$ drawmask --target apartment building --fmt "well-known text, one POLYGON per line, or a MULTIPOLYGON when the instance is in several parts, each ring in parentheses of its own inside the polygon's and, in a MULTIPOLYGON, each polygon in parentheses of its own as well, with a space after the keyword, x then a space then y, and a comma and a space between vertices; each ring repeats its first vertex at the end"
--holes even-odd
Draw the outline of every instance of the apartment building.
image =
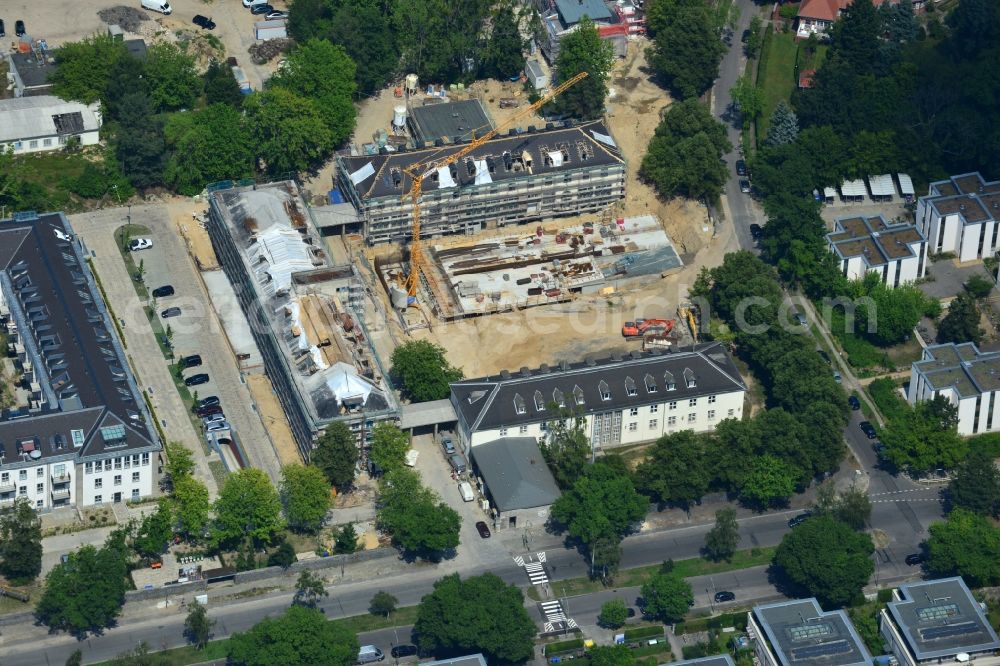
POLYGON ((907 392, 907 401, 912 405, 920 401, 933 399, 937 395, 945 395, 958 410, 958 432, 964 436, 1000 429, 1000 352, 981 352, 972 342, 960 344, 951 343, 927 346, 923 351, 921 360, 912 363, 910 380, 907 392))
POLYGON ((874 660, 844 610, 823 611, 815 598, 810 598, 755 606, 748 614, 747 634, 751 641, 757 663, 763 666, 871 666, 874 660))
MULTIPOLYGON (((625 197, 625 162, 606 125, 600 120, 579 124, 547 124, 544 129, 510 130, 506 135, 486 142, 456 164, 425 171, 422 182, 421 237, 433 237, 453 233, 472 234, 481 230, 563 216, 594 213, 625 197)), ((380 155, 337 156, 337 186, 362 219, 362 231, 369 244, 408 241, 412 235, 412 200, 409 194, 413 182, 408 170, 427 161, 443 159, 463 148, 460 144, 445 144, 438 140, 438 147, 409 150, 404 148, 380 155)))
POLYGON ((884 286, 895 287, 925 277, 927 268, 927 243, 920 231, 911 224, 889 224, 882 215, 871 217, 838 218, 835 222, 835 230, 827 235, 829 249, 836 255, 842 272, 848 279, 855 280, 861 279, 869 273, 878 274, 884 286))
POLYGON ((117 335, 114 325, 70 224, 62 214, 25 212, 0 222, 0 316, 10 361, 4 373, 6 404, 0 414, 0 507, 11 505, 17 498, 24 497, 38 510, 88 506, 142 499, 156 494, 160 472, 162 447, 117 335))
POLYGON ((709 431, 726 418, 741 418, 746 386, 732 359, 722 344, 713 342, 666 352, 652 351, 575 363, 564 362, 554 366, 543 365, 536 369, 522 368, 517 372, 502 371, 497 375, 452 383, 451 401, 459 418, 457 428, 462 444, 467 449, 508 436, 544 438, 549 423, 567 411, 579 414, 586 422, 586 432, 595 451, 654 440, 665 434, 684 430, 709 431))
POLYGON ((965 262, 994 256, 1000 247, 1000 222, 1000 181, 987 182, 978 171, 954 176, 946 180, 931 183, 928 195, 918 199, 916 213, 916 225, 928 242, 928 253, 935 254, 948 252, 955 254, 959 261, 965 262))

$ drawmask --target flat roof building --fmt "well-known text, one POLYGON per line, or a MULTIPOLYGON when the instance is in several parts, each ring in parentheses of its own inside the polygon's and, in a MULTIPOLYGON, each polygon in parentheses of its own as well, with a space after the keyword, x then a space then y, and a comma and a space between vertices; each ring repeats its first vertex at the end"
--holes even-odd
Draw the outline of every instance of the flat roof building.
POLYGON ((844 610, 823 611, 815 598, 811 598, 756 606, 748 613, 747 631, 757 658, 762 666, 871 666, 873 659, 844 610))
POLYGON ((495 127, 479 99, 473 99, 431 104, 410 107, 408 111, 408 124, 415 141, 433 143, 440 139, 445 142, 455 143, 466 142, 477 136, 482 136, 495 127))
MULTIPOLYGON (((466 233, 544 219, 595 212, 625 197, 625 161, 605 124, 601 120, 575 125, 547 125, 544 130, 510 130, 506 135, 487 142, 457 163, 428 172, 422 180, 421 235, 428 237, 452 233, 466 233)), ((337 156, 337 186, 363 219, 363 232, 369 244, 409 241, 412 230, 412 201, 408 195, 413 181, 405 170, 427 161, 444 158, 461 149, 460 145, 428 149, 408 150, 368 156, 337 156)))
POLYGON ((852 280, 862 279, 867 273, 877 273, 885 286, 894 287, 925 277, 927 266, 927 243, 919 230, 909 223, 889 224, 882 215, 871 217, 838 218, 835 222, 835 230, 827 235, 829 249, 836 255, 844 276, 852 280))
POLYGON ((363 442, 376 421, 396 418, 399 410, 358 312, 363 309, 364 287, 351 266, 331 265, 294 182, 286 182, 217 190, 210 192, 208 231, 215 251, 249 322, 268 375, 285 412, 303 459, 308 459, 315 435, 333 421, 345 421, 363 442))
POLYGON ((903 666, 913 666, 924 663, 940 663, 942 659, 963 661, 976 660, 982 663, 1000 663, 996 655, 1000 647, 1000 640, 990 624, 980 604, 975 600, 961 577, 949 578, 901 585, 894 593, 894 599, 880 613, 880 631, 891 651, 903 666))
POLYGON ((676 661, 665 664, 659 666, 736 666, 730 654, 722 654, 698 658, 676 661))
POLYGON ((974 172, 951 177, 946 180, 930 183, 928 196, 918 198, 915 223, 929 243, 928 252, 932 254, 951 252, 962 262, 994 256, 1000 247, 1000 181, 987 182, 980 173, 974 172))
POLYGON ((949 343, 928 346, 923 350, 921 359, 912 363, 910 380, 907 391, 907 400, 912 406, 920 401, 933 399, 937 395, 944 395, 958 410, 958 432, 962 435, 971 435, 1000 429, 1000 352, 982 352, 972 342, 960 344, 949 343))
POLYGON ((0 411, 0 507, 8 506, 22 496, 38 510, 134 501, 153 495, 158 483, 161 445, 116 333, 116 329, 85 258, 85 252, 63 214, 24 212, 0 223, 0 317, 11 360, 8 390, 13 403, 0 411))
POLYGON ((484 494, 490 502, 490 513, 497 528, 527 527, 531 524, 540 525, 546 522, 549 508, 561 494, 539 448, 537 439, 530 437, 507 437, 477 446, 471 452, 474 468, 484 483, 484 494))

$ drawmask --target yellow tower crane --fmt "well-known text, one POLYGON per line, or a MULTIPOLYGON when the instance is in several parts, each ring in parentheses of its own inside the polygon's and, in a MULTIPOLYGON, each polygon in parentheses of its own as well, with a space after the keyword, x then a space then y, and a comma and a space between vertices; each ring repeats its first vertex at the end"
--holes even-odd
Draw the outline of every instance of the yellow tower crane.
POLYGON ((412 200, 413 217, 412 224, 412 237, 410 245, 410 271, 404 284, 409 296, 416 296, 420 273, 423 268, 420 232, 421 223, 420 214, 420 200, 423 178, 438 168, 445 167, 458 161, 478 148, 521 119, 531 114, 569 88, 588 76, 588 72, 582 72, 554 88, 540 99, 512 117, 506 122, 491 130, 480 137, 474 139, 457 151, 447 156, 439 158, 431 158, 408 167, 403 171, 413 179, 409 194, 412 200))

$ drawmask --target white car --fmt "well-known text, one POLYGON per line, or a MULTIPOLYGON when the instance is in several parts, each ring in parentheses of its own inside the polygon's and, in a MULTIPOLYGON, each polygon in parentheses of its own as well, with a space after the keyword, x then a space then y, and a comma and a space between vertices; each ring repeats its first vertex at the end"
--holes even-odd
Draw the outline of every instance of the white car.
POLYGON ((263 4, 267 4, 267 0, 242 0, 242 3, 245 8, 249 8, 254 5, 263 4))
POLYGON ((217 413, 203 418, 203 424, 206 426, 216 423, 223 422, 227 419, 223 413, 217 413))
POLYGON ((207 432, 212 432, 226 430, 230 430, 230 425, 225 421, 221 421, 215 423, 209 424, 206 429, 207 432))
POLYGON ((274 11, 269 13, 265 16, 265 20, 279 20, 288 18, 288 13, 283 11, 274 11))
POLYGON ((136 238, 129 241, 129 251, 137 251, 152 248, 153 244, 152 239, 146 238, 136 238))

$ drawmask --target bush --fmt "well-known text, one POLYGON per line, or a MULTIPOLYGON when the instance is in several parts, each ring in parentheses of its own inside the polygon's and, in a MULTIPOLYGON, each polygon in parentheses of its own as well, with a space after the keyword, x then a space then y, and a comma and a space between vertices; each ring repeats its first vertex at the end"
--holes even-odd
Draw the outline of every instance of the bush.
POLYGON ((907 403, 898 395, 896 382, 888 378, 882 378, 871 382, 868 387, 868 393, 887 420, 893 420, 905 417, 910 409, 907 403))
POLYGON ((983 449, 993 458, 1000 458, 1000 433, 995 432, 993 433, 986 433, 969 438, 969 442, 970 452, 979 449, 983 449))
POLYGON ((979 275, 973 275, 965 282, 964 289, 976 299, 981 299, 987 297, 995 286, 993 282, 979 275))
POLYGON ((578 638, 564 641, 555 642, 545 646, 545 654, 549 655, 581 649, 583 646, 583 639, 578 638))
POLYGON ((70 191, 77 195, 85 198, 98 199, 104 196, 110 187, 110 181, 103 168, 92 163, 88 162, 80 175, 69 183, 70 191))
POLYGON ((664 635, 664 630, 663 626, 644 626, 624 631, 624 636, 626 641, 636 640, 660 636, 664 635))
POLYGON ((798 14, 799 6, 796 4, 786 4, 782 5, 779 11, 781 18, 789 21, 794 19, 798 14))

